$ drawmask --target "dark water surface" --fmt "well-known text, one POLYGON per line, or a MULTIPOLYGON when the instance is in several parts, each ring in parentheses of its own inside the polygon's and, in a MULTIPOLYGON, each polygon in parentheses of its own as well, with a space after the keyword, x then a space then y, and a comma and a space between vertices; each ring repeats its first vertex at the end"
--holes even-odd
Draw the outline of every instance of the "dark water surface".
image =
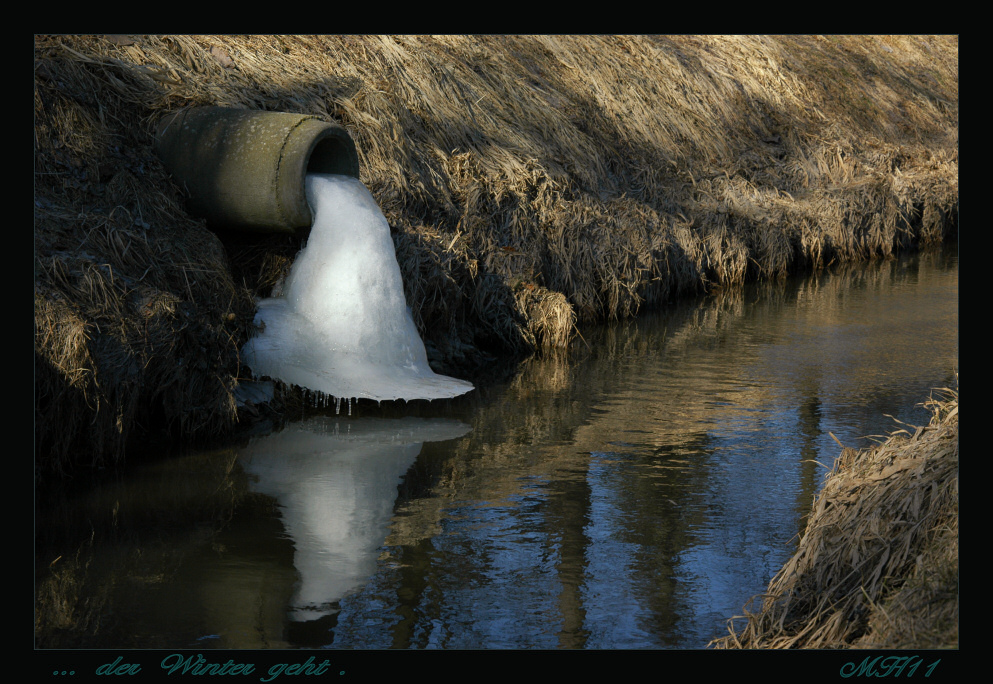
POLYGON ((81 495, 42 504, 38 514, 39 597, 58 593, 47 568, 52 559, 75 565, 80 608, 66 620, 58 645, 110 648, 700 648, 726 632, 726 621, 762 590, 795 549, 797 533, 825 474, 843 445, 859 447, 901 426, 886 414, 912 424, 926 424, 929 415, 918 406, 934 387, 958 387, 958 267, 955 248, 677 304, 638 319, 586 331, 570 353, 526 362, 511 380, 478 388, 460 401, 381 408, 373 404, 315 414, 237 447, 183 456, 135 469, 81 495))

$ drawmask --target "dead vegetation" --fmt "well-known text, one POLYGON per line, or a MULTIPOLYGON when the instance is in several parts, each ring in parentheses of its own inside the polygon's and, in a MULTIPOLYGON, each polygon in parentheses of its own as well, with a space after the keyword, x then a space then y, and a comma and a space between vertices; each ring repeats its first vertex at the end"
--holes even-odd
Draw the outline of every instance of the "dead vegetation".
POLYGON ((580 322, 633 315, 644 304, 843 261, 875 258, 940 240, 957 230, 957 38, 935 36, 77 36, 35 36, 34 74, 35 156, 36 462, 41 473, 115 462, 132 438, 163 433, 189 441, 229 432, 238 420, 232 391, 241 372, 237 351, 250 334, 254 296, 268 294, 301 245, 285 240, 219 237, 183 210, 183 195, 151 151, 158 119, 182 107, 212 105, 312 114, 347 127, 358 147, 363 178, 390 221, 410 304, 436 366, 468 370, 496 354, 517 354, 568 344, 580 322))
POLYGON ((755 598, 757 608, 729 621, 729 635, 711 644, 719 648, 802 648, 935 649, 958 648, 958 394, 945 389, 942 396, 926 402, 934 414, 929 426, 906 426, 872 449, 858 450, 843 448, 811 512, 796 554, 772 580, 766 594, 755 598), (744 628, 733 624, 744 618, 744 628))

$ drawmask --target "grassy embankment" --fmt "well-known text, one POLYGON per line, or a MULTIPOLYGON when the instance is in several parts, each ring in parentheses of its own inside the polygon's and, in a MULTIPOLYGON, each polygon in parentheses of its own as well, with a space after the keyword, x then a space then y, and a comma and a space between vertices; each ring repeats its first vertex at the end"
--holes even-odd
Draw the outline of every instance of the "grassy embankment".
POLYGON ((232 391, 242 373, 236 353, 251 332, 254 296, 266 295, 301 246, 291 238, 218 237, 184 210, 183 196, 151 150, 159 118, 183 106, 216 105, 314 114, 347 127, 358 146, 364 181, 390 221, 410 304, 437 369, 464 377, 493 357, 566 345, 582 322, 625 316, 678 296, 840 262, 876 258, 941 240, 957 230, 957 41, 955 37, 425 37, 39 36, 35 38, 35 281, 36 465, 42 474, 117 462, 133 440, 162 434, 189 441, 230 433, 239 419, 232 391))

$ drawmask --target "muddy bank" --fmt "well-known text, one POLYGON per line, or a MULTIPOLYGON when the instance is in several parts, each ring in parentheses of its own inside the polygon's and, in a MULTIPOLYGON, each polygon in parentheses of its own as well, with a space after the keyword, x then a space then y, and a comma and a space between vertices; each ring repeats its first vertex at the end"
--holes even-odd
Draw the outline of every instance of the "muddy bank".
POLYGON ((269 294, 301 245, 291 237, 258 237, 216 232, 187 213, 184 195, 151 150, 157 122, 182 107, 211 105, 312 114, 347 128, 358 147, 362 176, 390 222, 410 306, 437 370, 461 377, 486 369, 493 359, 567 344, 583 322, 633 315, 645 304, 844 261, 880 258, 957 233, 958 38, 927 36, 789 37, 123 36, 36 36, 35 41, 35 282, 36 466, 42 474, 119 461, 137 439, 200 441, 231 433, 240 420, 233 392, 245 375, 237 351, 251 333, 255 297, 269 294))

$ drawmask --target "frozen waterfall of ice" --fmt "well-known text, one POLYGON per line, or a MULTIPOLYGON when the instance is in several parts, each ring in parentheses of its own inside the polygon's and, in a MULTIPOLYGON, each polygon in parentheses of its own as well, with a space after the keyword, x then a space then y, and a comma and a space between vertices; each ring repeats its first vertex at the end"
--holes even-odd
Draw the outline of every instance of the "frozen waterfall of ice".
POLYGON ((433 373, 428 364, 425 349, 406 303, 401 276, 388 223, 371 194, 358 179, 342 175, 307 174, 306 191, 315 219, 306 247, 298 255, 283 288, 282 296, 261 300, 255 320, 263 331, 246 343, 241 355, 256 377, 266 376, 339 398, 364 398, 376 400, 452 398, 474 389, 471 383, 433 373))

